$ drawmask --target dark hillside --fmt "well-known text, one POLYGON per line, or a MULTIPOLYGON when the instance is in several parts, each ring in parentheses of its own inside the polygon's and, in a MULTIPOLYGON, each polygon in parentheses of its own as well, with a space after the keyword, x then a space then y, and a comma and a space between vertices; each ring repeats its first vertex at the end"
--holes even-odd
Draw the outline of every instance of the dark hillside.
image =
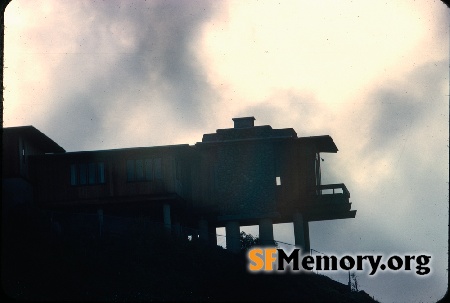
POLYGON ((3 290, 8 297, 19 300, 112 301, 293 301, 320 302, 374 302, 365 292, 350 292, 347 286, 320 275, 312 274, 296 274, 256 275, 247 273, 245 256, 231 254, 221 248, 164 236, 162 232, 156 229, 146 229, 137 220, 135 226, 127 236, 119 236, 105 235, 101 238, 90 235, 64 236, 57 237, 50 233, 45 215, 25 215, 16 216, 11 215, 3 221, 2 254, 2 282, 3 290))

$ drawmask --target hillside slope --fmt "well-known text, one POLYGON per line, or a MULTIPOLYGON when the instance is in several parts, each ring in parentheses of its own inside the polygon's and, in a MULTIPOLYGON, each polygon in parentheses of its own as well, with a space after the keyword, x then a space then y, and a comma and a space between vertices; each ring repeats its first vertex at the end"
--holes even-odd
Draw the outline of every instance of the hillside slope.
POLYGON ((23 216, 16 220, 11 217, 3 223, 2 252, 2 282, 3 290, 8 297, 21 300, 120 301, 289 301, 316 302, 376 302, 364 292, 350 292, 347 286, 317 274, 249 274, 246 270, 245 254, 234 255, 221 248, 164 236, 160 230, 146 230, 138 226, 126 236, 118 236, 106 235, 100 238, 89 235, 55 236, 50 233, 48 228, 35 218, 29 218, 25 222, 23 216))

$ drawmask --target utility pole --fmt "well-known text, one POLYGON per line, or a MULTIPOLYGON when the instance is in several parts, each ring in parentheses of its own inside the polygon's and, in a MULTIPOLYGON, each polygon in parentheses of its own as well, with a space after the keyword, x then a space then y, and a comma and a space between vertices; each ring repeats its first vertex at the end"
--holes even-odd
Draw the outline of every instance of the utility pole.
POLYGON ((351 279, 350 270, 348 272, 348 286, 350 291, 352 291, 351 283, 351 279))

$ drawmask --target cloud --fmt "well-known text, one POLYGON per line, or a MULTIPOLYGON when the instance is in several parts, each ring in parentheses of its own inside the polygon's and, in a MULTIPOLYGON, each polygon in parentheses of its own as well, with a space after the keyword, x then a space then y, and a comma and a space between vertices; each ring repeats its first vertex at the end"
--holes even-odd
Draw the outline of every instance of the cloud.
POLYGON ((384 151, 392 146, 401 144, 405 139, 409 132, 410 128, 416 129, 422 127, 423 123, 428 120, 430 116, 436 114, 436 108, 443 110, 441 101, 444 95, 443 86, 447 79, 442 77, 445 73, 445 61, 428 62, 423 65, 416 68, 402 81, 396 81, 376 91, 369 102, 373 102, 374 106, 369 107, 374 113, 374 118, 371 122, 369 132, 372 138, 367 147, 367 151, 371 150, 384 151))
MULTIPOLYGON (((214 7, 210 1, 183 2, 163 1, 90 2, 75 1, 74 4, 48 3, 49 7, 32 29, 25 33, 29 39, 29 44, 24 47, 43 71, 38 73, 43 81, 47 83, 42 102, 45 107, 51 106, 50 112, 43 113, 42 108, 38 108, 37 119, 44 129, 58 130, 63 123, 64 129, 56 133, 55 139, 63 145, 71 148, 72 144, 63 135, 72 134, 78 139, 77 147, 98 148, 100 144, 92 144, 92 138, 103 137, 108 128, 124 128, 139 118, 142 125, 161 131, 170 121, 171 127, 182 129, 194 129, 204 125, 204 116, 207 111, 207 103, 215 96, 209 88, 195 52, 200 28, 203 22, 214 14, 214 7), (148 124, 146 117, 129 115, 139 108, 158 113, 147 118, 158 122, 148 124), (122 117, 111 124, 105 119, 115 115, 122 117), (42 36, 48 30, 50 37, 42 36), (59 84, 55 91, 54 83, 59 84)), ((37 90, 40 83, 34 82, 31 86, 37 90)))
POLYGON ((348 3, 344 5, 336 3, 318 3, 307 1, 298 1, 291 4, 267 1, 259 3, 230 3, 221 15, 205 25, 202 50, 205 58, 204 62, 212 85, 237 107, 242 100, 247 104, 258 104, 272 94, 274 90, 312 91, 316 95, 316 99, 330 107, 336 107, 354 97, 356 92, 382 75, 416 59, 414 53, 426 36, 426 23, 419 13, 403 2, 391 3, 373 3, 369 6, 361 3, 348 3))
MULTIPOLYGON (((318 250, 331 251, 347 247, 351 251, 369 251, 378 250, 387 253, 404 253, 423 251, 433 254, 435 274, 427 279, 427 284, 434 284, 436 299, 445 292, 447 273, 437 269, 445 267, 447 263, 448 225, 448 98, 446 88, 448 81, 447 60, 432 60, 414 68, 411 72, 404 74, 401 81, 387 78, 369 93, 363 102, 351 104, 351 110, 336 124, 334 139, 340 151, 337 155, 322 155, 325 159, 322 172, 324 183, 345 182, 352 195, 353 208, 358 210, 356 219, 314 223, 310 229, 313 240, 318 250)), ((381 287, 385 275, 370 279, 361 277, 368 289, 373 288, 373 293, 393 293, 395 288, 401 285, 407 289, 423 288, 423 281, 414 277, 396 276, 389 277, 396 286, 385 285, 381 287)), ((411 294, 411 298, 418 299, 417 294, 411 294)), ((403 300, 407 300, 409 294, 404 294, 403 300)))

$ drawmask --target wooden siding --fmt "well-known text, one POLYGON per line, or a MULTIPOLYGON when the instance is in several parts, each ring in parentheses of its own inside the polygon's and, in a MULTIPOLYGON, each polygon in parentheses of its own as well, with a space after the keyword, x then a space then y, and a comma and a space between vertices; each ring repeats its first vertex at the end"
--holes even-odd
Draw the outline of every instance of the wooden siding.
POLYGON ((38 188, 37 197, 41 204, 52 203, 59 203, 88 200, 99 200, 116 199, 121 197, 138 196, 156 196, 171 193, 176 193, 181 196, 188 194, 190 184, 185 184, 189 175, 185 158, 177 160, 176 148, 141 148, 111 151, 102 151, 71 153, 60 155, 47 155, 43 157, 34 157, 33 178, 38 188), (89 164, 90 163, 104 163, 104 183, 86 184, 71 184, 71 165, 89 164), (149 159, 161 162, 161 179, 155 175, 156 164, 152 165, 152 180, 127 180, 127 160, 142 160, 149 159), (176 180, 176 161, 185 165, 180 169, 187 178, 176 180))

